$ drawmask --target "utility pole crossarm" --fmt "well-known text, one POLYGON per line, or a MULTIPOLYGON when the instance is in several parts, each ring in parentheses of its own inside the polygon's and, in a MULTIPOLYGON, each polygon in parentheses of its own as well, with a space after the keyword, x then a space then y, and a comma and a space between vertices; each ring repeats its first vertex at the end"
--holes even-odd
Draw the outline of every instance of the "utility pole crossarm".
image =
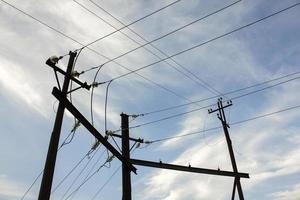
POLYGON ((83 84, 81 81, 74 77, 70 74, 69 74, 58 67, 52 62, 51 61, 49 58, 46 62, 47 65, 54 69, 54 71, 56 71, 62 74, 73 81, 79 85, 83 88, 87 89, 88 90, 92 87, 85 82, 83 84))
POLYGON ((235 177, 244 178, 249 178, 249 174, 245 173, 235 172, 219 170, 209 169, 201 168, 197 168, 188 166, 184 166, 169 164, 159 162, 155 162, 142 160, 134 159, 130 159, 131 163, 135 165, 158 168, 164 169, 168 169, 173 170, 190 172, 197 173, 214 175, 223 176, 235 177))
POLYGON ((82 125, 86 127, 92 135, 100 141, 106 148, 133 172, 136 173, 136 168, 131 164, 129 160, 125 159, 124 158, 106 139, 102 136, 86 118, 82 115, 66 97, 60 92, 58 88, 54 87, 52 93, 65 107, 67 109, 80 121, 82 125))
MULTIPOLYGON (((135 138, 129 137, 129 140, 132 141, 142 143, 144 143, 144 140, 140 138, 136 139, 138 138, 135 138)), ((112 133, 107 134, 110 135, 114 137, 121 138, 122 138, 122 135, 120 135, 116 134, 112 133)))
MULTIPOLYGON (((221 104, 220 103, 221 107, 219 107, 219 102, 218 104, 218 108, 213 110, 214 109, 209 109, 208 112, 209 114, 213 113, 217 111, 221 111, 219 110, 229 107, 233 105, 231 100, 229 101, 227 101, 227 105, 223 106, 223 104, 221 104)), ((218 101, 220 102, 223 100, 221 99, 218 101)))

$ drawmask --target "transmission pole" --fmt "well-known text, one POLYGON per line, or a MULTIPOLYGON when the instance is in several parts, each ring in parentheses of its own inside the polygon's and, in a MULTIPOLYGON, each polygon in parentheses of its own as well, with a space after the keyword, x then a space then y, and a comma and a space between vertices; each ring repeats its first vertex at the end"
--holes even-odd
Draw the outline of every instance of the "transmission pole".
MULTIPOLYGON (((125 158, 123 159, 129 160, 130 158, 130 151, 129 130, 129 126, 128 115, 127 115, 123 113, 122 112, 121 117, 122 143, 122 156, 125 158)), ((122 181, 123 193, 122 200, 131 200, 131 171, 126 165, 122 164, 122 181)))
MULTIPOLYGON (((50 196, 53 178, 56 160, 59 141, 61 130, 62 125, 65 106, 60 102, 58 106, 58 108, 55 120, 53 131, 51 135, 48 151, 44 169, 43 176, 40 188, 38 200, 49 200, 50 196)), ((69 59, 66 74, 67 74, 64 78, 63 86, 62 90, 62 94, 66 97, 67 94, 70 81, 71 74, 73 67, 75 58, 77 54, 76 52, 69 52, 69 59)), ((48 60, 47 63, 49 63, 48 60)), ((52 64, 55 65, 55 63, 52 64)))
MULTIPOLYGON (((231 106, 232 106, 232 102, 230 101, 227 102, 227 105, 223 106, 222 99, 221 97, 218 101, 217 106, 218 104, 218 108, 214 110, 210 109, 208 110, 209 114, 218 111, 218 117, 220 120, 222 124, 223 129, 225 136, 229 152, 231 160, 232 167, 234 172, 238 174, 238 170, 236 162, 232 145, 232 141, 231 141, 228 129, 230 127, 227 123, 225 114, 224 109, 225 108, 231 106)), ((239 197, 240 200, 244 200, 244 198, 242 189, 240 181, 240 177, 235 177, 235 178, 233 186, 232 198, 230 199, 234 200, 235 194, 235 189, 237 188, 238 193, 239 197)))

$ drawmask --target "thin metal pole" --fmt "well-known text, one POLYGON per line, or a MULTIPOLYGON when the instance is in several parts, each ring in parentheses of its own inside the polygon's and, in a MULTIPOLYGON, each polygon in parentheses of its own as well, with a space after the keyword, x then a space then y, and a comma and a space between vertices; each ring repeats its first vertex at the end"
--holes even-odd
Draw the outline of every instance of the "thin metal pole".
MULTIPOLYGON (((128 115, 127 115, 123 113, 121 115, 121 119, 122 139, 122 156, 125 158, 123 159, 129 160, 130 158, 129 136, 129 128, 128 115)), ((131 171, 126 165, 122 164, 122 181, 123 193, 122 200, 129 200, 133 199, 131 197, 131 171)))
MULTIPOLYGON (((48 151, 46 160, 44 170, 43 176, 40 188, 38 200, 49 200, 50 198, 51 189, 52 185, 55 166, 59 141, 61 130, 63 119, 64 112, 65 106, 61 103, 59 103, 57 112, 54 125, 53 131, 51 135, 48 151)), ((76 52, 71 52, 69 53, 70 57, 68 63, 67 70, 67 74, 70 75, 71 74, 75 58, 77 54, 76 52)), ((68 89, 70 81, 70 76, 65 76, 62 91, 63 95, 66 96, 68 89)))

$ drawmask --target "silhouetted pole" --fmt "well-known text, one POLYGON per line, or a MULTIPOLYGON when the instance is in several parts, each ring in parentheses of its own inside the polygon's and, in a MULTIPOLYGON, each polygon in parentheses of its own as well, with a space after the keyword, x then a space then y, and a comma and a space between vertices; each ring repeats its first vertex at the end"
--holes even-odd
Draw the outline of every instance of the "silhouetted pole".
MULTIPOLYGON (((43 176, 40 188, 38 200, 49 200, 50 196, 53 178, 56 160, 58 147, 62 124, 65 106, 61 103, 59 103, 54 126, 53 131, 51 135, 48 151, 44 169, 43 176)), ((72 70, 75 58, 77 54, 76 52, 70 52, 69 55, 70 55, 67 68, 67 74, 71 75, 72 70)), ((62 91, 63 95, 66 96, 67 94, 70 81, 70 76, 65 76, 62 91)))
MULTIPOLYGON (((128 115, 127 115, 123 113, 121 115, 121 120, 122 140, 122 155, 124 158, 124 159, 128 160, 130 159, 129 134, 129 126, 128 115)), ((131 171, 126 165, 122 164, 122 179, 123 193, 122 200, 131 200, 131 171)))
MULTIPOLYGON (((222 99, 221 97, 218 101, 217 106, 218 104, 218 109, 214 110, 209 109, 209 113, 212 113, 218 111, 218 117, 222 123, 222 125, 226 140, 230 156, 233 169, 234 173, 238 173, 238 170, 236 162, 232 145, 232 140, 231 142, 230 136, 228 131, 229 125, 227 124, 226 117, 224 112, 224 108, 231 106, 232 106, 232 102, 230 100, 227 105, 223 106, 222 99)), ((234 199, 235 191, 235 187, 236 185, 237 189, 239 197, 240 200, 244 200, 244 198, 242 188, 240 182, 240 177, 235 177, 233 188, 232 198, 231 198, 232 200, 234 199)))

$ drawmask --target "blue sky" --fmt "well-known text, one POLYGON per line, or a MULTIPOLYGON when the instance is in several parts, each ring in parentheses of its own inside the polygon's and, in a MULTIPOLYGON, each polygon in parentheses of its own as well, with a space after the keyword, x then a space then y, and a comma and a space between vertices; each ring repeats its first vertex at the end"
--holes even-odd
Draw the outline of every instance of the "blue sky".
MULTIPOLYGON (((0 1, 0 102, 0 135, 0 199, 11 200, 20 198, 43 168, 54 121, 57 102, 50 92, 56 83, 53 71, 43 63, 51 56, 65 54, 81 46, 31 19, 0 1)), ((300 35, 300 7, 298 6, 285 12, 237 32, 175 57, 173 59, 189 70, 216 90, 223 93, 299 71, 300 35)), ((233 126, 230 131, 239 170, 250 174, 250 179, 242 180, 245 199, 256 199, 295 200, 300 199, 300 163, 299 108, 233 126)), ((119 79, 113 82, 109 90, 107 119, 109 130, 117 130, 120 125, 120 113, 138 114, 202 99, 216 95, 203 87, 195 77, 191 80, 170 66, 183 70, 172 61, 168 60, 138 72, 139 74, 172 91, 173 94, 134 74, 119 79)), ((232 189, 233 179, 227 178, 138 167, 138 175, 132 175, 133 199, 159 200, 202 199, 229 199, 232 189)), ((153 43, 158 48, 169 55, 173 54, 201 43, 296 3, 294 0, 270 0, 266 1, 252 0, 244 0, 231 7, 153 43)), ((198 167, 227 170, 232 170, 224 136, 221 129, 197 134, 187 137, 159 142, 135 150, 131 157, 144 159, 198 167)), ((86 44, 115 30, 71 0, 56 1, 16 0, 6 1, 84 44, 86 44)), ((208 1, 194 0, 183 0, 129 27, 148 40, 152 40, 223 7, 234 2, 217 0, 208 1)), ((298 105, 300 82, 296 79, 289 82, 233 101, 233 105, 225 111, 230 124, 235 122, 298 105)), ((150 141, 162 138, 183 135, 191 132, 208 129, 220 125, 216 115, 208 115, 206 108, 202 110, 131 130, 130 134, 134 137, 140 137, 150 141)), ((58 154, 54 180, 54 187, 90 149, 94 139, 84 127, 80 126, 72 142, 62 148, 58 154)), ((137 1, 127 0, 103 1, 97 0, 96 2, 125 24, 129 23, 173 1, 137 1)), ((143 45, 143 40, 127 28, 90 46, 110 59, 139 46, 124 35, 125 33, 143 45)), ((77 192, 73 199, 91 199, 111 175, 120 165, 119 160, 112 160, 110 168, 102 168, 77 192)), ((142 48, 115 61, 133 70, 159 60, 142 48)), ((129 123, 133 126, 216 103, 217 97, 213 99, 168 111, 140 117, 129 123)), ((105 85, 95 88, 94 106, 94 125, 102 134, 104 130, 104 115, 105 85)), ((120 199, 122 194, 121 185, 121 171, 118 171, 97 197, 97 199, 120 199)), ((78 72, 103 63, 108 60, 84 48, 75 67, 78 72)), ((73 92, 73 102, 90 121, 90 92, 83 90, 73 92)), ((80 184, 89 171, 97 169, 106 159, 104 147, 100 147, 70 192, 80 184), (92 168, 98 157, 100 161, 92 168)), ((128 72, 113 62, 105 64, 99 75, 97 81, 105 81, 128 72)), ((51 200, 61 199, 68 187, 89 159, 85 158, 83 162, 53 194, 51 200)), ((117 28, 124 26, 86 0, 77 0, 117 28)), ((66 137, 72 128, 74 122, 70 113, 66 112, 62 130, 61 141, 66 137)), ((36 199, 38 195, 40 178, 27 195, 25 199, 36 199)), ((95 71, 82 74, 80 79, 91 84, 95 71)), ((162 58, 166 56, 149 45, 145 47, 162 58)), ((258 87, 227 96, 231 98, 263 87, 258 87)), ((64 70, 67 64, 67 56, 58 63, 64 70)))

